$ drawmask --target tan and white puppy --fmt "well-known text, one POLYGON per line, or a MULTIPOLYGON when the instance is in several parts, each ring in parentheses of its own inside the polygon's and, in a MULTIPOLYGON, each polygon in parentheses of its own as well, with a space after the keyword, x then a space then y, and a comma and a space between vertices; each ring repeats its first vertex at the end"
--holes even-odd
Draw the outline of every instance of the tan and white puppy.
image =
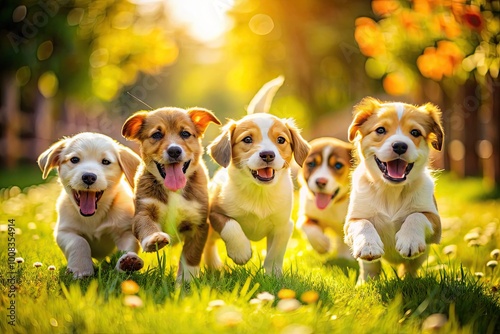
POLYGON ((135 198, 136 209, 133 224, 134 233, 140 241, 144 252, 153 252, 168 244, 183 241, 183 247, 177 277, 178 281, 188 281, 199 273, 199 267, 208 232, 208 191, 207 186, 208 180, 206 168, 202 158, 203 150, 201 139, 210 122, 220 124, 219 120, 210 111, 200 108, 184 109, 169 107, 148 112, 144 111, 138 112, 127 119, 122 128, 122 133, 125 138, 137 141, 140 145, 140 151, 143 161, 137 176, 135 198))
POLYGON ((343 227, 349 201, 350 177, 352 144, 343 141, 332 137, 321 137, 310 141, 311 149, 298 176, 300 187, 300 201, 298 227, 302 229, 313 248, 321 254, 331 251, 331 242, 325 231, 330 228, 336 235, 336 249, 338 257, 352 259, 349 249, 343 240, 343 227))
POLYGON ((68 260, 68 270, 76 278, 94 275, 93 258, 101 259, 110 254, 116 249, 127 252, 117 262, 116 269, 123 271, 132 271, 141 269, 144 263, 136 254, 139 248, 138 242, 132 232, 132 220, 134 212, 133 195, 134 178, 140 159, 134 152, 103 134, 85 132, 58 141, 39 156, 38 163, 45 179, 52 168, 57 168, 59 180, 63 188, 56 205, 58 216, 55 232, 56 241, 68 260))
POLYGON ((384 103, 369 97, 362 100, 354 109, 354 118, 348 132, 349 140, 355 143, 357 157, 359 161, 352 175, 352 184, 350 202, 344 230, 346 243, 351 247, 353 255, 360 261, 359 283, 366 281, 368 277, 375 277, 380 273, 381 263, 376 261, 382 257, 394 264, 401 264, 399 275, 409 274, 414 275, 427 256, 429 243, 439 243, 441 234, 441 224, 434 196, 434 182, 427 165, 431 146, 437 150, 441 150, 444 136, 440 120, 441 114, 438 108, 431 104, 417 106, 401 103, 384 103))
POLYGON ((300 135, 292 120, 279 118, 265 113, 252 113, 258 111, 267 111, 269 98, 284 81, 281 77, 264 86, 265 94, 260 91, 256 96, 259 101, 252 100, 249 107, 249 114, 238 121, 231 120, 225 125, 221 134, 209 146, 209 152, 212 158, 224 168, 219 170, 212 179, 210 190, 211 199, 210 214, 211 235, 205 249, 205 262, 209 268, 220 268, 222 264, 217 251, 215 241, 220 236, 225 243, 228 255, 236 264, 243 265, 252 257, 251 241, 256 241, 267 238, 267 254, 263 265, 267 274, 281 275, 286 247, 293 230, 293 223, 290 219, 292 209, 293 187, 290 171, 293 156, 298 164, 302 165, 309 150, 309 145, 300 135))

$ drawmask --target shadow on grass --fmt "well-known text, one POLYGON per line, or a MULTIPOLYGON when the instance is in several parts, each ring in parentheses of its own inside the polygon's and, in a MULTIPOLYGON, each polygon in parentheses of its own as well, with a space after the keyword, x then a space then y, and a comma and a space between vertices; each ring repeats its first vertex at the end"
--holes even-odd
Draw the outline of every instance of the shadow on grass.
POLYGON ((339 267, 346 276, 347 277, 349 276, 349 272, 353 270, 355 270, 356 274, 356 278, 359 274, 359 264, 356 260, 352 259, 353 260, 342 258, 333 257, 328 259, 324 263, 325 266, 330 267, 339 267))

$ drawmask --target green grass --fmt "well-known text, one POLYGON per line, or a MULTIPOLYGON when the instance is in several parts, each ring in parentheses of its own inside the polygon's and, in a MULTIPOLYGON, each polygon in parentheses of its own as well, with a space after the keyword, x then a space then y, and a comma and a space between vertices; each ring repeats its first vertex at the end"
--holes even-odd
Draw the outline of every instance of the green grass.
MULTIPOLYGON (((254 243, 254 255, 250 263, 242 267, 235 265, 228 259, 226 271, 205 271, 190 284, 175 286, 175 274, 181 250, 179 245, 165 248, 156 254, 141 254, 147 266, 140 272, 129 274, 115 272, 112 268, 117 255, 96 264, 96 276, 76 282, 65 272, 65 260, 52 235, 56 214, 54 208, 59 189, 55 181, 25 188, 13 187, 0 190, 0 225, 7 225, 9 219, 15 219, 17 256, 24 258, 24 263, 16 264, 12 272, 8 266, 8 232, 0 232, 0 317, 0 333, 44 333, 48 332, 107 333, 322 333, 420 333, 424 322, 431 314, 444 313, 448 319, 441 333, 500 333, 499 269, 486 267, 492 249, 499 248, 500 235, 497 230, 500 214, 499 200, 481 200, 483 192, 480 179, 456 180, 447 174, 439 177, 436 195, 443 222, 443 239, 441 244, 432 246, 429 259, 421 270, 418 278, 399 279, 386 263, 380 280, 356 287, 357 266, 355 262, 340 261, 331 256, 321 256, 313 252, 299 232, 294 233, 285 257, 285 274, 280 278, 265 276, 260 268, 266 242, 254 243), (139 286, 138 296, 143 306, 133 307, 125 305, 126 295, 122 292, 121 283, 133 279, 139 286), (284 288, 292 290, 300 304, 293 304, 289 310, 277 295, 284 288), (257 294, 266 291, 276 297, 273 301, 256 303, 257 294), (300 297, 307 291, 317 292, 319 301, 309 303, 300 297), (8 324, 9 306, 15 301, 15 327, 8 324), (477 234, 472 243, 463 239, 471 230, 477 234), (443 254, 443 248, 454 244, 457 248, 448 254, 443 254), (41 262, 43 267, 33 267, 34 262, 41 262), (15 296, 8 297, 11 288, 15 290, 15 296), (49 272, 49 265, 54 265, 56 269, 49 272)), ((221 256, 225 257, 224 245, 219 244, 221 256)))

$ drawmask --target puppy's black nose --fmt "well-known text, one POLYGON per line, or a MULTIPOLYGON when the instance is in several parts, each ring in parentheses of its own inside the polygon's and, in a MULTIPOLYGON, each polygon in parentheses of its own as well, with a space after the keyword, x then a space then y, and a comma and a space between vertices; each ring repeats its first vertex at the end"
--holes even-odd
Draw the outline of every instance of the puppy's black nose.
POLYGON ((327 186, 328 180, 325 178, 318 178, 316 181, 316 186, 317 184, 318 188, 322 189, 327 186))
POLYGON ((176 146, 172 146, 167 149, 167 153, 169 157, 174 158, 174 159, 179 157, 182 153, 182 149, 180 147, 176 146))
POLYGON ((393 150, 393 151, 399 155, 403 154, 407 151, 408 147, 408 146, 406 143, 402 142, 395 142, 392 144, 393 150))
POLYGON ((92 185, 97 179, 97 175, 92 173, 86 173, 82 175, 82 180, 85 184, 90 185, 92 185))
POLYGON ((275 157, 275 153, 272 151, 262 151, 264 152, 260 152, 260 158, 266 162, 271 162, 273 161, 275 157))

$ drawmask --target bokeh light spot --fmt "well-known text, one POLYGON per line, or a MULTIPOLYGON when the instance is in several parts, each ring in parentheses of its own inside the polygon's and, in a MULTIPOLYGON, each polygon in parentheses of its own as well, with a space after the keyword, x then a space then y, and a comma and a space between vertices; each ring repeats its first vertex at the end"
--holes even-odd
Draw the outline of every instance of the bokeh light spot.
POLYGON ((256 14, 251 18, 249 22, 249 26, 252 32, 256 34, 261 36, 269 34, 274 28, 274 22, 270 16, 263 14, 256 14))
POLYGON ((40 92, 44 97, 49 98, 55 96, 58 90, 58 79, 56 75, 52 71, 48 71, 43 74, 40 77, 38 81, 38 88, 40 92))
POLYGON ((53 51, 53 45, 52 41, 48 40, 50 41, 46 41, 40 44, 37 50, 37 58, 41 61, 48 59, 52 55, 53 51))

